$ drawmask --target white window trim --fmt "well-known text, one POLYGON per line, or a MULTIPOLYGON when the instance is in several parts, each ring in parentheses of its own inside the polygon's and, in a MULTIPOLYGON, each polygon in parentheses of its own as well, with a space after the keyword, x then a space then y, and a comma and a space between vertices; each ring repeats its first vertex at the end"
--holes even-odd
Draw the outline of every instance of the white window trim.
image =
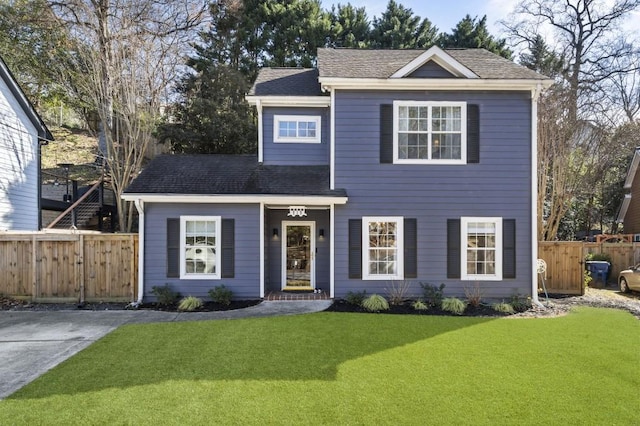
POLYGON ((486 281, 502 281, 503 257, 503 229, 501 217, 461 217, 461 280, 486 281), (495 236, 496 243, 495 252, 495 274, 467 274, 467 243, 468 225, 473 222, 494 223, 496 231, 495 236))
POLYGON ((321 143, 321 116, 311 115, 274 115, 274 126, 273 131, 274 143, 321 143), (309 122, 314 122, 316 125, 316 137, 279 137, 279 123, 282 121, 309 122))
MULTIPOLYGON (((393 162, 397 164, 426 164, 455 165, 466 164, 467 160, 467 102, 431 101, 393 101, 393 162), (399 123, 399 106, 408 106, 431 107, 437 106, 442 107, 446 106, 453 107, 461 107, 461 159, 399 159, 398 135, 399 123)), ((432 120, 429 118, 428 127, 429 153, 431 150, 432 120)))
POLYGON ((191 279, 195 280, 210 279, 221 279, 221 216, 180 216, 180 279, 191 279), (215 223, 216 247, 215 257, 216 273, 211 274, 203 273, 186 273, 186 240, 185 236, 186 232, 186 221, 210 221, 215 223))
POLYGON ((362 274, 363 280, 377 280, 404 279, 404 231, 403 227, 405 219, 401 216, 378 216, 374 217, 362 217, 362 274), (397 263, 397 274, 377 275, 369 274, 369 239, 368 230, 370 222, 396 222, 397 238, 396 243, 397 255, 396 259, 397 263))

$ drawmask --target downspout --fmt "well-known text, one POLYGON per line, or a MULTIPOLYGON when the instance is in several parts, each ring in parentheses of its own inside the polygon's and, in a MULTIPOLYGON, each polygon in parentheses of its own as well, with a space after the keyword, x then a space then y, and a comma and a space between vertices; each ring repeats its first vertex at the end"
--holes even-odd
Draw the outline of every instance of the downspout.
POLYGON ((538 196, 537 179, 537 138, 538 126, 537 122, 538 108, 538 100, 542 90, 542 84, 538 83, 535 89, 532 90, 531 130, 531 188, 531 218, 532 240, 531 248, 532 252, 531 260, 532 264, 532 304, 538 307, 545 308, 538 298, 538 276, 537 269, 538 247, 538 233, 537 200, 538 196))
POLYGON ((145 234, 145 229, 144 202, 139 198, 134 201, 134 204, 138 212, 139 217, 138 222, 138 226, 139 240, 138 244, 139 248, 138 253, 138 297, 136 301, 131 303, 130 306, 136 309, 142 302, 144 294, 144 256, 145 234))

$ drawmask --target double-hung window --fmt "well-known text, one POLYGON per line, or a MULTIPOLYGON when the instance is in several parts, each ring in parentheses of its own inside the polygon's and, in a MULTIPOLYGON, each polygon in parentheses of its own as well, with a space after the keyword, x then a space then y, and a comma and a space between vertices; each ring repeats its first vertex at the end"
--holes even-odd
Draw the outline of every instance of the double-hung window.
POLYGON ((502 255, 503 251, 502 242, 502 218, 470 217, 461 217, 462 278, 464 280, 502 280, 502 255))
POLYGON ((394 149, 394 162, 412 164, 430 163, 439 164, 466 164, 467 115, 465 102, 397 101, 393 103, 394 131, 393 137, 394 149))
POLYGON ((303 115, 291 116, 276 115, 274 118, 274 142, 279 143, 321 143, 321 116, 307 116, 303 115))
POLYGON ((363 217, 362 222, 362 231, 363 279, 379 280, 388 279, 403 279, 404 275, 403 258, 403 217, 363 217))
POLYGON ((180 219, 180 278, 187 279, 220 279, 221 227, 221 220, 220 216, 182 216, 180 219))

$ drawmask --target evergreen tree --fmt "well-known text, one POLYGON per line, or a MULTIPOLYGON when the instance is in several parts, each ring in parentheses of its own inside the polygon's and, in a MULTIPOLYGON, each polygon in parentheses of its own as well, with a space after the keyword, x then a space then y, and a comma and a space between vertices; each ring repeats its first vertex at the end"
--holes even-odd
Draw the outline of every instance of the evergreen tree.
POLYGON ((367 48, 370 42, 370 24, 364 7, 356 8, 349 3, 343 6, 339 4, 328 12, 331 23, 331 31, 330 38, 327 42, 327 46, 334 47, 367 48))
POLYGON ((374 18, 371 36, 371 43, 373 47, 380 48, 405 49, 412 49, 427 48, 434 44, 437 39, 438 31, 427 18, 423 20, 418 16, 414 15, 412 10, 401 5, 393 0, 390 0, 385 11, 380 18, 374 18))
POLYGON ((547 76, 551 77, 555 77, 562 73, 563 67, 563 61, 556 53, 550 50, 543 37, 538 34, 529 44, 529 52, 520 54, 520 63, 528 68, 547 76))
POLYGON ((252 110, 244 98, 249 86, 247 75, 252 73, 256 65, 247 61, 247 35, 241 2, 233 1, 225 2, 221 1, 211 6, 213 21, 211 30, 200 34, 202 43, 194 46, 196 54, 186 62, 192 71, 182 78, 176 89, 182 100, 170 108, 167 118, 158 127, 157 136, 161 143, 170 143, 173 151, 179 153, 238 154, 255 152, 255 145, 257 140, 255 122, 252 110))
POLYGON ((467 14, 452 30, 451 34, 446 33, 441 36, 438 44, 444 48, 482 48, 508 59, 512 58, 512 52, 507 48, 505 39, 496 39, 490 35, 487 26, 487 19, 486 15, 479 20, 467 14))

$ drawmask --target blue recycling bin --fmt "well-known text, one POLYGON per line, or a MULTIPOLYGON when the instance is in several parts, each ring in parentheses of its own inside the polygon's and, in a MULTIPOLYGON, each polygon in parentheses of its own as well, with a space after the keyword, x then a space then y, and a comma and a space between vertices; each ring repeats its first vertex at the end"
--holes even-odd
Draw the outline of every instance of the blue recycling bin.
POLYGON ((587 261, 586 266, 587 270, 589 270, 594 281, 601 280, 604 286, 606 286, 608 281, 611 265, 608 261, 587 261))

